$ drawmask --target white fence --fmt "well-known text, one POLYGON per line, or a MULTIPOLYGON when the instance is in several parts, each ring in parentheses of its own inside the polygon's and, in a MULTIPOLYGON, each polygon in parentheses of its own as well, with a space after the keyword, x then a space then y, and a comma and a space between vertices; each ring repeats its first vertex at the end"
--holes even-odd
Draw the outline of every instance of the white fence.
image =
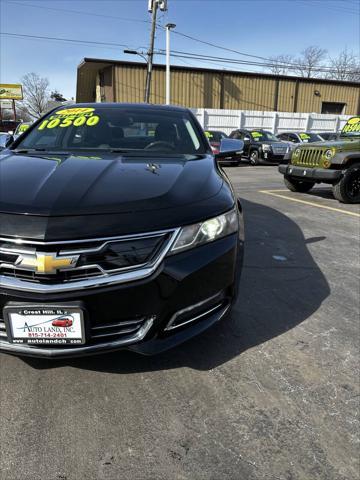
POLYGON ((269 130, 274 133, 279 133, 287 131, 330 132, 336 132, 342 129, 346 122, 351 116, 347 115, 342 115, 307 113, 275 112, 235 110, 205 109, 192 109, 204 129, 213 130, 221 130, 228 134, 235 129, 240 128, 244 128, 248 129, 259 128, 269 130))

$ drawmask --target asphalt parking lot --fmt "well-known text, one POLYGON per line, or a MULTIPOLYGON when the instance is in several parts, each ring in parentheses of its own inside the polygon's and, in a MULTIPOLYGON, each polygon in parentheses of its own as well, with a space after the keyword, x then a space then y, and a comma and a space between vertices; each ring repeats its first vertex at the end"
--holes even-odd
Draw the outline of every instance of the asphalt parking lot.
POLYGON ((226 169, 243 204, 246 226, 246 253, 239 300, 230 318, 180 347, 156 357, 141 357, 129 351, 58 363, 0 355, 0 396, 1 418, 0 442, 1 480, 90 480, 207 479, 355 480, 359 478, 359 290, 358 278, 360 206, 342 205, 332 198, 329 188, 320 186, 307 195, 287 192, 275 167, 244 167, 226 169))

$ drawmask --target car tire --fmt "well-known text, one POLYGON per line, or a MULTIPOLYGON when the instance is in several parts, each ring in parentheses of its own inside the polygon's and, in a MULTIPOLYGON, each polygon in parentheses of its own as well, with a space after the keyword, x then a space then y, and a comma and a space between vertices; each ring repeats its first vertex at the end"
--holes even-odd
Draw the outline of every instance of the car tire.
POLYGON ((335 198, 339 201, 343 203, 360 203, 360 163, 350 166, 345 172, 343 176, 337 184, 333 185, 333 194, 335 198))
POLYGON ((310 182, 306 181, 296 180, 286 176, 284 176, 284 181, 285 185, 290 191, 294 192, 298 192, 305 193, 311 190, 312 188, 315 184, 315 182, 310 182))
POLYGON ((256 150, 252 150, 250 153, 249 160, 250 158, 250 164, 254 166, 260 165, 259 164, 259 152, 256 150))

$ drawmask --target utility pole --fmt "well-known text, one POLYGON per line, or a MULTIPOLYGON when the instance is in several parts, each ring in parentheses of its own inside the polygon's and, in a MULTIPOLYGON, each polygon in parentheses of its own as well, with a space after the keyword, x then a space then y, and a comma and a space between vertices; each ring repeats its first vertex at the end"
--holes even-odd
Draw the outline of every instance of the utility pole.
POLYGON ((151 86, 152 68, 153 64, 154 46, 156 27, 156 22, 157 10, 159 7, 161 11, 167 11, 167 0, 148 0, 148 10, 152 15, 152 23, 150 39, 150 44, 148 53, 147 58, 147 73, 146 78, 145 97, 144 99, 145 103, 149 103, 151 86))
POLYGON ((171 23, 169 23, 165 26, 166 30, 166 104, 169 105, 171 100, 171 96, 170 91, 171 87, 170 78, 170 31, 171 29, 176 27, 176 25, 171 23))
POLYGON ((145 97, 144 99, 145 103, 149 103, 150 96, 151 82, 152 71, 154 46, 156 26, 156 20, 158 5, 158 0, 151 0, 152 23, 150 39, 150 45, 148 53, 147 68, 146 82, 145 93, 145 97))

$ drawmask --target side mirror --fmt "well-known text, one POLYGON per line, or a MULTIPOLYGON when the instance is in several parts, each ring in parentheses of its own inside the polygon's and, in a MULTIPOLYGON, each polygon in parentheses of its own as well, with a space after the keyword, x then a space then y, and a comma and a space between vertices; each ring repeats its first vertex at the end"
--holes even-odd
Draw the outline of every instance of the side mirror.
POLYGON ((214 156, 218 159, 241 156, 243 152, 244 142, 241 140, 232 139, 226 138, 228 139, 222 139, 220 143, 219 153, 214 156))
POLYGON ((5 148, 8 148, 14 141, 15 140, 13 135, 11 134, 7 140, 5 144, 5 148))
POLYGON ((249 135, 245 135, 247 136, 244 136, 244 141, 245 143, 249 143, 251 140, 250 136, 249 135))

